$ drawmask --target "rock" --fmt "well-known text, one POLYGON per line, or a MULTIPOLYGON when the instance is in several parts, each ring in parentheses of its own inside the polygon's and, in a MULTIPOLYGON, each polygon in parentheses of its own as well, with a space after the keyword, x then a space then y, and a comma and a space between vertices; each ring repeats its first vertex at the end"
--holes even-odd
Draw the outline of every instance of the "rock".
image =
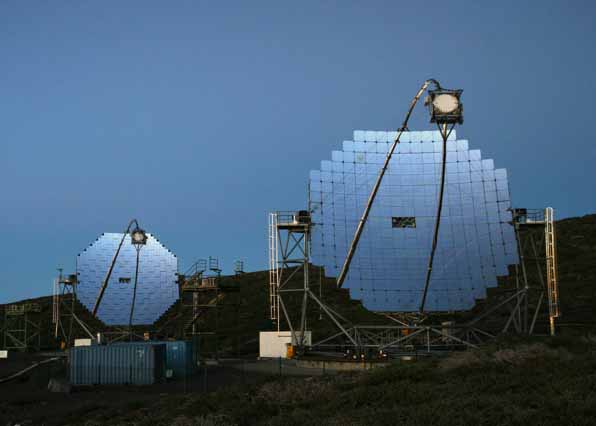
POLYGON ((48 389, 50 392, 63 393, 70 393, 71 391, 71 385, 67 381, 63 379, 51 378, 48 384, 48 389))

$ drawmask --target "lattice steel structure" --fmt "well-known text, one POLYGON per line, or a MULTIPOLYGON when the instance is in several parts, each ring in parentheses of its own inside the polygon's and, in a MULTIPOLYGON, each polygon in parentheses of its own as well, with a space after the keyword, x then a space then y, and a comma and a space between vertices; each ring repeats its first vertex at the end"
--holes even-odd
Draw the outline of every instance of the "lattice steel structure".
POLYGON ((518 303, 524 306, 523 317, 520 313, 515 320, 514 327, 519 327, 530 334, 534 332, 538 317, 544 304, 548 315, 548 333, 553 337, 556 332, 556 320, 560 315, 556 246, 556 235, 553 208, 549 207, 545 209, 533 209, 519 208, 513 209, 513 222, 516 228, 521 262, 520 267, 516 269, 516 280, 517 286, 526 290, 523 295, 519 297, 518 303))
POLYGON ((278 332, 281 331, 282 320, 288 327, 292 335, 292 342, 297 348, 297 354, 303 353, 307 340, 307 312, 309 299, 313 301, 339 329, 342 336, 346 338, 354 345, 358 344, 356 340, 352 338, 347 329, 349 321, 340 315, 327 305, 311 290, 309 273, 311 232, 312 226, 311 217, 308 211, 303 210, 296 212, 274 212, 269 215, 269 261, 270 267, 269 282, 270 317, 276 324, 278 332), (300 284, 296 284, 292 278, 301 272, 303 277, 300 284), (291 308, 291 304, 299 307, 297 311, 291 308))
POLYGON ((323 161, 321 170, 311 172, 309 187, 309 226, 299 223, 296 214, 280 212, 270 214, 269 229, 270 273, 269 280, 271 318, 279 323, 285 317, 300 347, 300 336, 306 328, 306 308, 308 299, 315 299, 338 328, 338 332, 313 344, 312 348, 335 351, 347 349, 355 357, 383 356, 389 352, 428 351, 477 346, 503 332, 533 333, 544 296, 548 297, 550 330, 558 313, 556 274, 555 236, 552 209, 545 209, 540 219, 521 222, 519 214, 512 215, 506 170, 494 168, 493 160, 483 159, 479 150, 469 150, 467 141, 457 139, 454 131, 443 146, 440 132, 403 132, 401 142, 388 168, 360 237, 360 244, 353 254, 352 264, 344 283, 353 298, 392 321, 389 325, 356 325, 320 302, 310 290, 307 273, 302 287, 285 290, 303 297, 298 323, 292 325, 289 311, 283 304, 284 283, 289 279, 283 272, 294 266, 301 267, 311 261, 324 266, 328 276, 337 275, 348 250, 348 244, 359 222, 360 215, 389 145, 395 136, 393 132, 355 131, 353 141, 345 141, 343 150, 333 152, 331 161, 323 161), (430 282, 426 316, 417 312, 423 292, 436 208, 442 155, 446 159, 445 196, 433 274, 430 282), (543 233, 546 282, 539 288, 527 278, 528 260, 525 230, 530 227, 539 227, 543 233), (513 269, 515 284, 499 288, 497 295, 487 299, 488 290, 497 290, 498 281, 504 281, 513 269))
POLYGON ((180 275, 180 303, 177 318, 181 326, 179 333, 180 338, 199 341, 201 358, 219 358, 221 347, 222 333, 220 329, 220 317, 222 308, 226 310, 235 317, 234 338, 235 353, 238 348, 238 327, 240 303, 239 297, 240 289, 237 285, 224 285, 218 259, 210 256, 208 260, 200 259, 189 268, 184 275, 180 275))
POLYGON ((39 351, 41 344, 41 306, 37 303, 23 303, 19 304, 12 304, 5 307, 5 314, 3 330, 4 344, 4 349, 12 349, 22 351, 30 350, 39 351))
POLYGON ((244 266, 244 261, 240 260, 236 260, 234 263, 234 273, 237 275, 243 274, 245 273, 244 266))
POLYGON ((77 274, 63 275, 62 269, 59 269, 59 276, 54 279, 53 288, 52 318, 53 332, 53 336, 62 348, 67 348, 72 346, 76 337, 83 336, 87 338, 96 339, 91 327, 87 324, 77 315, 77 311, 81 314, 77 299, 77 274))
MULTIPOLYGON (((353 140, 343 142, 343 151, 333 151, 331 161, 322 161, 320 170, 311 171, 309 185, 309 229, 305 247, 312 246, 312 261, 324 266, 328 275, 337 277, 337 286, 348 288, 353 299, 360 300, 368 310, 380 313, 398 324, 390 326, 368 326, 354 325, 333 311, 326 310, 341 331, 313 346, 327 346, 348 341, 362 357, 366 348, 385 349, 424 344, 429 352, 435 344, 472 346, 495 335, 480 328, 483 320, 502 310, 507 311, 508 318, 502 331, 506 332, 512 323, 518 332, 531 332, 536 318, 528 330, 528 286, 518 223, 513 222, 506 170, 495 168, 492 159, 483 159, 479 150, 469 150, 467 141, 457 139, 454 127, 463 123, 462 90, 445 89, 433 78, 424 82, 412 100, 402 124, 397 131, 355 131, 353 140), (512 294, 505 294, 473 318, 466 318, 463 325, 444 320, 438 325, 422 325, 431 314, 435 320, 438 314, 454 315, 469 312, 498 285, 498 278, 507 276, 511 265, 519 265, 524 273, 524 286, 519 286, 519 275, 512 294), (415 105, 431 85, 425 104, 429 107, 431 122, 437 125, 438 131, 409 132, 408 123, 415 105)), ((280 318, 279 306, 290 321, 281 293, 283 284, 279 266, 291 259, 280 245, 279 226, 272 215, 269 226, 271 319, 280 318), (281 251, 281 261, 276 259, 281 251)), ((547 226, 545 233, 547 250, 547 276, 556 277, 554 229, 547 226)), ((554 286, 548 287, 551 330, 557 308, 551 301, 557 293, 554 286)), ((305 275, 302 317, 304 321, 307 298, 314 298, 305 275)), ((309 257, 305 250, 303 261, 309 257)))
POLYGON ((270 244, 269 258, 271 267, 270 272, 270 301, 271 319, 276 322, 278 331, 280 331, 282 315, 292 334, 292 340, 300 346, 304 343, 307 324, 306 317, 308 302, 311 295, 309 284, 309 249, 311 225, 310 214, 306 211, 299 212, 275 212, 270 214, 270 224, 269 228, 270 244), (300 299, 300 308, 298 322, 293 322, 288 307, 286 306, 287 300, 292 294, 300 299), (290 287, 290 280, 300 270, 303 274, 302 286, 290 287))

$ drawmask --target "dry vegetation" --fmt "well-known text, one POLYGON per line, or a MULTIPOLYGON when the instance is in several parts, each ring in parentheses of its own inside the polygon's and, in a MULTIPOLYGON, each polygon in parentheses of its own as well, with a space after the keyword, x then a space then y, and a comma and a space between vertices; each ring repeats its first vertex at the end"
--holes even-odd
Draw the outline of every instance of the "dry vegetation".
POLYGON ((109 423, 113 425, 318 425, 357 425, 380 424, 428 425, 592 425, 596 414, 596 337, 590 335, 583 337, 524 340, 503 340, 480 350, 456 354, 444 359, 425 360, 414 363, 399 364, 365 373, 309 378, 272 378, 258 385, 230 387, 213 393, 166 396, 153 406, 133 407, 127 412, 102 412, 96 419, 72 424, 92 426, 109 423))
MULTIPOLYGON (((478 350, 453 354, 449 358, 424 360, 409 364, 398 364, 366 373, 310 378, 269 377, 257 383, 230 386, 211 393, 163 394, 156 398, 145 398, 144 393, 134 394, 139 399, 122 401, 117 405, 98 397, 89 404, 70 409, 65 417, 56 419, 56 410, 75 395, 68 395, 52 408, 54 425, 128 425, 132 426, 185 425, 366 425, 370 424, 437 425, 593 425, 596 415, 596 326, 594 313, 596 306, 596 214, 558 221, 560 289, 563 315, 558 323, 562 336, 555 338, 514 339, 510 337, 478 350)), ((265 274, 257 272, 229 279, 240 280, 242 306, 246 308, 240 318, 240 342, 252 341, 256 347, 256 331, 267 328, 265 274)), ((344 295, 323 286, 325 301, 334 306, 341 306, 345 315, 365 322, 374 321, 375 317, 344 295)), ((329 331, 317 320, 318 312, 313 310, 308 321, 324 332, 329 331)), ((0 401, 0 426, 6 424, 2 415, 14 410, 0 401)), ((223 327, 232 327, 232 319, 224 318, 223 327)), ((34 425, 40 423, 18 421, 22 425, 34 425)))
POLYGON ((499 349, 493 352, 489 352, 477 350, 453 354, 439 363, 439 368, 445 371, 448 371, 466 367, 480 367, 492 364, 499 365, 522 366, 526 365, 530 367, 532 362, 537 362, 548 359, 551 360, 570 361, 572 357, 568 350, 564 348, 551 348, 543 343, 533 343, 531 344, 522 344, 516 347, 499 349))

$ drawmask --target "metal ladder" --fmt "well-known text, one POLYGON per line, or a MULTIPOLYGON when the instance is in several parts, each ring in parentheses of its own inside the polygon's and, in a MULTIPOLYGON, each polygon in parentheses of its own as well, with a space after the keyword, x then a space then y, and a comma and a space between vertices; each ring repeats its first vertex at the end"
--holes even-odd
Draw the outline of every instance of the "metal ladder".
POLYGON ((559 317, 560 313, 558 287, 558 282, 556 256, 556 248, 555 246, 556 240, 553 208, 547 207, 545 210, 545 237, 547 280, 547 286, 549 309, 550 335, 555 335, 555 318, 559 317))
POLYGON ((54 281, 53 286, 52 309, 52 324, 56 324, 56 331, 58 326, 59 318, 60 290, 59 278, 55 278, 54 281))
POLYGON ((270 316, 271 320, 278 321, 278 293, 277 293, 279 282, 278 253, 277 220, 277 213, 270 213, 269 220, 269 290, 270 312, 270 316))

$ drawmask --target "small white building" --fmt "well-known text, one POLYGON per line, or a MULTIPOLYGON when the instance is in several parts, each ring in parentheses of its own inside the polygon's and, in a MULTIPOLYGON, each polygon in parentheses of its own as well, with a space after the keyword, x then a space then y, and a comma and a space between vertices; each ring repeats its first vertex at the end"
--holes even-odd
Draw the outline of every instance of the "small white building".
MULTIPOLYGON (((262 358, 287 358, 287 346, 290 344, 294 345, 297 343, 292 339, 292 335, 291 331, 275 331, 271 332, 259 332, 259 356, 262 358)), ((312 335, 311 331, 305 331, 305 343, 308 347, 312 344, 312 335)))

